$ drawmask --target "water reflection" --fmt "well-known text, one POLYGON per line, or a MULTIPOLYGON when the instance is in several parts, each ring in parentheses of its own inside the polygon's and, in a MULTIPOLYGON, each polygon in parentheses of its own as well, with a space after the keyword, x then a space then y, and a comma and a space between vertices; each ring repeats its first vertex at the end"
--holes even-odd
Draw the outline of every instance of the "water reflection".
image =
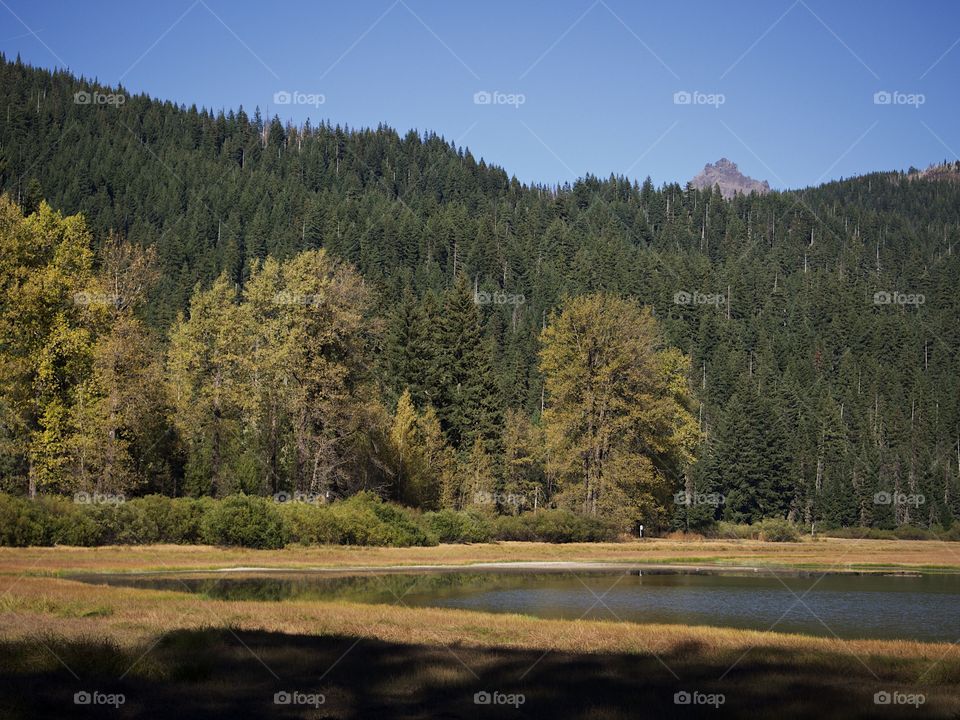
POLYGON ((540 617, 723 626, 761 630, 771 629, 826 636, 956 641, 960 636, 960 575, 891 576, 877 575, 824 575, 725 574, 610 572, 426 572, 333 576, 323 573, 227 575, 221 574, 191 575, 87 576, 83 581, 197 593, 215 599, 253 601, 333 601, 389 604, 398 602, 411 607, 447 607, 499 613, 516 613, 540 617))

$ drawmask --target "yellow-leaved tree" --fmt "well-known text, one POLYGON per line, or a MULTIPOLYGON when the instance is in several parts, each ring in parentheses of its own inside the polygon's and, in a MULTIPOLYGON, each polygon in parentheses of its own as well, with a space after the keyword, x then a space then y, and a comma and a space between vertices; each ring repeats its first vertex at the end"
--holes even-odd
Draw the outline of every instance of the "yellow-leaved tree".
POLYGON ((31 496, 42 490, 73 491, 71 472, 71 414, 82 381, 90 375, 96 331, 105 323, 104 308, 88 300, 96 292, 90 234, 81 216, 63 217, 44 202, 28 217, 6 196, 0 196, 0 467, 9 491, 24 483, 31 496))
POLYGON ((692 395, 687 379, 688 359, 675 348, 666 347, 652 312, 631 300, 600 293, 570 298, 541 333, 540 367, 545 379, 546 403, 543 418, 546 436, 548 470, 556 475, 560 488, 558 503, 587 514, 603 516, 618 521, 624 529, 633 529, 636 525, 661 526, 666 522, 670 496, 677 488, 699 440, 696 420, 690 411, 692 395))

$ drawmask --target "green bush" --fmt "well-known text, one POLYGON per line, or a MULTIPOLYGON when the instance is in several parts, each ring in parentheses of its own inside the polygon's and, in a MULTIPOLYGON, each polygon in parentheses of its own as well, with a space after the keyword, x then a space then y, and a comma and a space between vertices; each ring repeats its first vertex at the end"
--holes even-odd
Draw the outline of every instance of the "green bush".
POLYGON ((224 499, 212 507, 204 516, 202 524, 202 535, 206 543, 217 545, 234 545, 255 548, 279 548, 284 546, 284 529, 281 517, 273 503, 261 497, 242 495, 236 495, 224 499))
POLYGON ((751 525, 733 523, 726 521, 718 521, 714 525, 704 529, 705 534, 709 537, 713 537, 721 539, 757 539, 759 532, 759 528, 751 525))
POLYGON ((439 511, 427 513, 424 517, 430 532, 442 543, 472 543, 489 542, 493 535, 493 525, 487 518, 478 513, 460 512, 447 509, 439 511))
POLYGON ((767 518, 755 524, 740 524, 721 521, 710 527, 704 529, 704 534, 708 537, 720 539, 735 539, 758 540, 770 542, 798 542, 801 538, 801 533, 798 526, 782 518, 767 518))
POLYGON ((954 522, 949 529, 938 533, 938 537, 942 540, 949 541, 960 541, 960 523, 954 522))
MULTIPOLYGON (((0 493, 0 546, 55 545, 95 546, 113 544, 170 543, 204 543, 270 548, 282 547, 287 541, 306 545, 329 544, 405 546, 502 541, 583 542, 616 540, 618 528, 609 521, 559 509, 546 509, 514 516, 496 516, 476 510, 421 512, 382 500, 373 493, 362 493, 327 506, 296 502, 277 504, 262 497, 239 495, 218 500, 211 498, 171 498, 153 495, 117 503, 101 502, 80 503, 68 498, 44 496, 34 500, 0 493)), ((904 526, 891 530, 876 528, 828 528, 817 531, 820 535, 852 539, 960 540, 960 523, 954 523, 950 529, 904 526)), ((801 529, 785 520, 770 518, 750 526, 719 522, 704 531, 711 537, 790 542, 800 540, 801 529)))
MULTIPOLYGON (((160 495, 150 495, 124 503, 129 513, 128 517, 132 525, 125 537, 130 543, 163 543, 188 544, 200 542, 202 538, 202 522, 205 511, 209 509, 215 501, 210 499, 172 498, 160 495)), ((122 518, 125 513, 118 513, 122 518)))
POLYGON ((875 528, 857 526, 857 527, 826 528, 818 531, 819 534, 829 537, 845 539, 893 539, 892 531, 875 528))
POLYGON ((796 526, 792 523, 784 519, 776 518, 766 518, 759 523, 759 531, 758 538, 763 541, 772 542, 798 542, 800 539, 800 534, 796 526))
POLYGON ((564 509, 548 509, 516 516, 501 516, 495 520, 494 538, 500 540, 538 541, 556 543, 609 541, 616 539, 619 533, 616 525, 610 521, 599 518, 580 515, 564 509))
POLYGON ((397 505, 385 503, 373 493, 362 492, 347 499, 331 505, 331 510, 339 526, 341 544, 403 547, 434 545, 438 542, 417 521, 413 511, 397 505))
POLYGON ((48 523, 41 506, 26 499, 3 494, 0 498, 0 543, 4 546, 22 547, 36 545, 48 545, 52 544, 48 523))
POLYGON ((282 503, 278 508, 284 524, 285 536, 288 542, 306 545, 317 544, 341 544, 343 534, 338 520, 329 507, 299 502, 282 503))
POLYGON ((912 526, 905 525, 896 528, 893 532, 893 536, 897 539, 906 540, 932 540, 937 539, 937 536, 929 530, 912 526))

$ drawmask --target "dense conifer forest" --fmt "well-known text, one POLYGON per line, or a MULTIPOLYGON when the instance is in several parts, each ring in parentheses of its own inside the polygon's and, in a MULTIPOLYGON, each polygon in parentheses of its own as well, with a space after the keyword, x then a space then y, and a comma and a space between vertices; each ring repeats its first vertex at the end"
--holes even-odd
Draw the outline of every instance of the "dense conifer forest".
POLYGON ((301 492, 332 502, 365 490, 413 507, 521 514, 552 506, 616 519, 625 528, 699 528, 719 519, 743 523, 778 517, 814 526, 949 527, 960 514, 960 163, 932 172, 879 172, 810 188, 723 199, 718 190, 589 175, 568 186, 528 185, 430 131, 348 128, 326 122, 298 127, 253 111, 190 108, 1 58, 0 91, 0 490, 14 494, 91 492, 188 496, 301 492))

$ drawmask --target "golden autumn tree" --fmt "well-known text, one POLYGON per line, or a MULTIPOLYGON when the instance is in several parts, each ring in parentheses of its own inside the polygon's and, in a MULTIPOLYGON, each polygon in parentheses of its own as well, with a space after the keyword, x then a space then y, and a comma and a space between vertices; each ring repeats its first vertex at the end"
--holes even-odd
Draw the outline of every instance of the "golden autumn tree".
POLYGON ((90 374, 95 336, 106 320, 101 308, 87 301, 96 292, 90 234, 82 215, 64 217, 42 201, 34 212, 26 216, 6 195, 0 198, 0 466, 4 475, 18 485, 25 484, 30 496, 40 491, 72 491, 71 462, 71 415, 82 382, 90 374))
POLYGON ((396 494, 399 500, 406 504, 430 510, 437 510, 455 473, 455 454, 444 438, 435 410, 429 404, 421 414, 416 412, 409 389, 405 389, 398 401, 391 428, 390 435, 396 459, 396 494))
POLYGON ((545 377, 546 405, 543 417, 549 466, 562 485, 559 501, 584 513, 615 518, 625 526, 662 524, 666 516, 666 504, 686 465, 690 463, 697 438, 696 422, 689 410, 691 396, 686 377, 688 361, 679 351, 665 347, 653 313, 630 300, 604 294, 591 294, 570 299, 541 333, 540 367, 545 377))
POLYGON ((102 250, 102 268, 97 279, 98 292, 87 296, 88 303, 99 307, 107 317, 108 326, 97 338, 92 351, 92 370, 79 389, 72 413, 73 434, 71 444, 73 458, 72 472, 79 490, 126 493, 166 473, 165 460, 153 451, 167 449, 159 443, 166 437, 166 397, 163 379, 162 351, 134 311, 146 302, 147 292, 157 278, 155 249, 141 249, 113 235, 102 250))

